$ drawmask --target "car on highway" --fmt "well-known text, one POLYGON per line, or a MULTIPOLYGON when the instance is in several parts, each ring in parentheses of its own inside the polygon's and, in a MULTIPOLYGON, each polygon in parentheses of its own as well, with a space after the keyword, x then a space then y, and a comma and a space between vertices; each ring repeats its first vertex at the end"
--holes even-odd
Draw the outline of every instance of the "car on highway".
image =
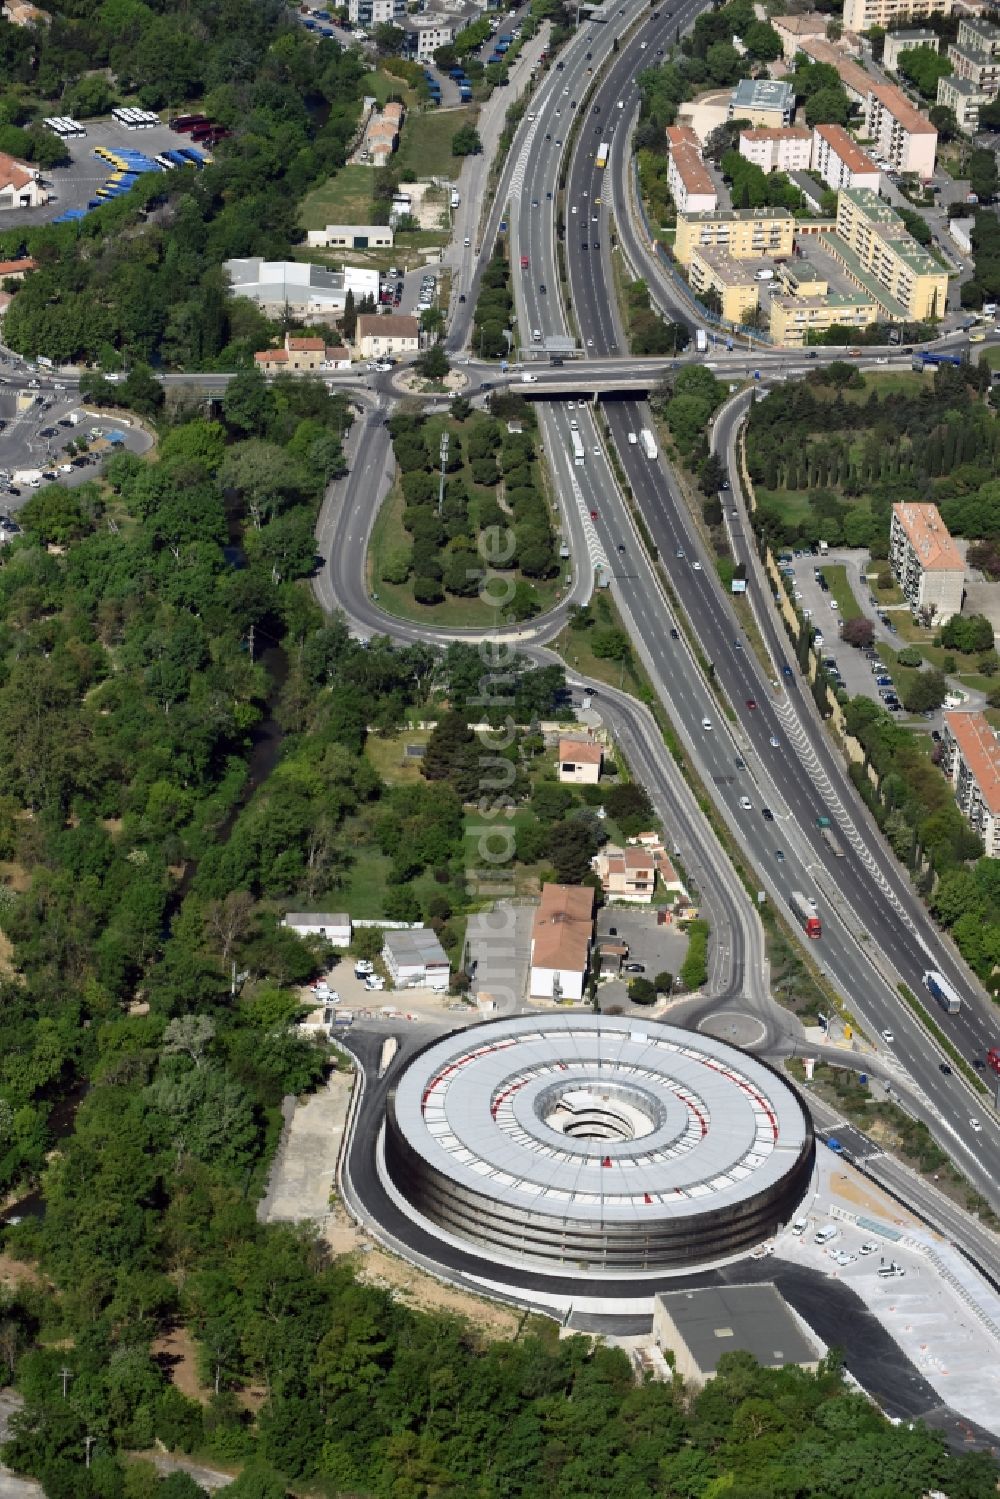
POLYGON ((774 816, 773 811, 768 807, 766 806, 762 808, 762 815, 765 821, 774 822, 774 816))
POLYGON ((676 627, 671 627, 670 631, 670 635, 672 639, 679 639, 679 632, 676 627))
POLYGON ((681 548, 677 548, 675 552, 676 558, 683 560, 685 557, 685 551, 681 548))
POLYGON ((590 516, 591 520, 596 522, 598 519, 598 512, 595 510, 590 510, 590 516))
POLYGON ((593 456, 597 457, 601 457, 601 449, 599 445, 594 445, 592 449, 593 456))
POLYGON ((889 1045, 894 1044, 894 1034, 891 1029, 886 1028, 881 1033, 882 1039, 889 1045))
POLYGON ((528 268, 530 263, 529 256, 525 254, 520 255, 520 268, 523 270, 528 268))
POLYGON ((748 709, 752 710, 756 710, 757 706, 756 700, 753 698, 748 698, 746 701, 746 705, 748 709))
POLYGON ((712 731, 712 722, 708 717, 703 717, 702 722, 702 728, 707 731, 712 731))
POLYGON ((938 1064, 940 1072, 944 1075, 950 1076, 953 1075, 953 1069, 947 1062, 942 1062, 938 1064))
POLYGON ((471 247, 471 239, 469 236, 465 236, 464 241, 464 247, 471 247))
POLYGON ((744 795, 740 797, 739 804, 741 809, 745 811, 752 811, 752 804, 749 797, 744 795))
POLYGON ((638 441, 637 434, 633 431, 628 431, 627 438, 629 445, 636 445, 638 441))
POLYGON ((547 294, 547 290, 546 283, 542 282, 543 283, 539 283, 539 294, 543 295, 547 294))
POLYGON ((971 1116, 969 1119, 969 1127, 977 1134, 982 1132, 982 1125, 980 1120, 975 1116, 971 1116))
POLYGON ((693 564, 693 571, 702 571, 702 564, 696 560, 693 564))
POLYGON ((775 857, 778 862, 784 862, 785 858, 783 851, 779 849, 780 850, 775 850, 775 857))

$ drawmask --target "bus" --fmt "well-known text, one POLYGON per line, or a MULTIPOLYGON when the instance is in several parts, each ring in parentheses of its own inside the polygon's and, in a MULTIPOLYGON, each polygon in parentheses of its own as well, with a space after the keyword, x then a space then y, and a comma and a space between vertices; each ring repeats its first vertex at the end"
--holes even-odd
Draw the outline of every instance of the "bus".
POLYGON ((599 147, 596 159, 596 167, 602 169, 606 167, 610 149, 609 143, 602 142, 599 147))
POLYGON ((957 368, 962 368, 964 362, 961 356, 949 354, 926 352, 922 352, 912 355, 911 367, 916 373, 943 365, 950 365, 957 368))
POLYGON ((961 1008, 961 999, 956 991, 940 972, 933 970, 926 970, 923 975, 923 984, 946 1012, 952 1014, 958 1013, 961 1008))
POLYGON ((580 435, 578 431, 571 431, 571 441, 575 466, 583 466, 585 461, 585 449, 580 435))
POLYGON ((642 448, 646 457, 651 460, 655 459, 657 455, 657 447, 652 432, 647 428, 642 428, 639 435, 642 448))
POLYGON ((808 900, 799 891, 792 891, 789 897, 789 903, 791 910, 809 938, 816 939, 821 937, 822 930, 820 920, 815 910, 808 900))

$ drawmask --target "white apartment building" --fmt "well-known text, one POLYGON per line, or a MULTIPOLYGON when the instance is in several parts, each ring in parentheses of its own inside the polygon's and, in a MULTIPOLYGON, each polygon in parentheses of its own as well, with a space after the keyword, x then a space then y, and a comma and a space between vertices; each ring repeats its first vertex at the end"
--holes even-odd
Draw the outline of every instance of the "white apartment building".
POLYGON ((430 14, 420 14, 408 17, 404 28, 406 37, 405 51, 407 56, 421 62, 431 62, 436 50, 451 43, 461 25, 442 16, 430 14))
POLYGON ((1000 89, 1000 28, 980 19, 964 18, 959 21, 957 40, 948 47, 948 57, 953 67, 953 76, 971 82, 977 91, 995 98, 1000 89))
POLYGON ((356 26, 369 27, 381 24, 395 24, 406 15, 406 0, 347 0, 348 19, 356 26))
POLYGON ((882 67, 884 71, 894 73, 898 70, 899 55, 904 51, 926 47, 939 52, 939 38, 936 32, 928 29, 909 29, 886 33, 884 41, 882 67))
POLYGON ((875 155, 902 173, 914 173, 922 180, 928 180, 934 173, 937 141, 937 131, 926 116, 914 107, 900 90, 890 85, 877 85, 870 88, 866 99, 864 133, 876 143, 875 155))
POLYGON ((976 133, 979 128, 979 112, 984 104, 991 103, 996 96, 996 88, 992 92, 980 90, 971 79, 951 75, 938 79, 936 104, 952 109, 959 128, 968 133, 976 133))
POLYGON ((972 828, 982 838, 987 858, 1000 857, 1000 738, 982 713, 946 712, 944 716, 943 751, 941 765, 953 786, 957 803, 972 828))
POLYGON ((740 133, 738 145, 739 153, 767 173, 775 171, 788 172, 805 170, 809 168, 812 139, 808 127, 760 127, 744 130, 740 133))
POLYGON ((811 167, 831 189, 838 191, 845 188, 866 187, 877 193, 879 189, 880 170, 841 125, 823 124, 814 128, 811 145, 811 167))
POLYGON ((902 19, 917 20, 933 14, 946 16, 952 13, 954 0, 845 0, 843 15, 843 30, 861 34, 876 25, 888 31, 892 22, 902 19))
POLYGON ((961 611, 964 594, 964 561, 934 504, 902 502, 892 506, 889 557, 891 570, 913 613, 932 619, 936 625, 942 625, 961 611))
POLYGON ((698 137, 690 127, 673 125, 665 129, 669 149, 668 186, 678 212, 714 211, 719 203, 714 183, 702 159, 698 137))

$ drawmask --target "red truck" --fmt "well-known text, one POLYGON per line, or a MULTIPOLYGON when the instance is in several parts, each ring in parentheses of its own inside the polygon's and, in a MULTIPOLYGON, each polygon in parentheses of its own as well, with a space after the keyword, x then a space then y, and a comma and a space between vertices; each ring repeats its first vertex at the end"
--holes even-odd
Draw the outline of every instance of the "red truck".
POLYGON ((789 897, 789 904, 794 914, 805 931, 807 936, 814 940, 820 938, 822 933, 821 921, 813 906, 804 895, 797 891, 792 891, 789 897))

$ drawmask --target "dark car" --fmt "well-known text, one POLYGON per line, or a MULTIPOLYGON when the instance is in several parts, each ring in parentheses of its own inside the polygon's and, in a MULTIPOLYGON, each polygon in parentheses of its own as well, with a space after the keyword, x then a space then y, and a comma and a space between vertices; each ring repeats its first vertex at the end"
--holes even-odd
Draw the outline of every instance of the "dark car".
POLYGON ((951 1076, 953 1074, 953 1070, 949 1064, 945 1062, 942 1062, 938 1064, 939 1066, 939 1070, 942 1074, 951 1076))
POLYGON ((547 294, 546 284, 544 282, 539 284, 539 294, 547 294))
POLYGON ((460 294, 458 299, 460 304, 466 304, 466 294, 460 294))
POLYGON ((773 812, 770 808, 766 806, 762 808, 762 815, 764 819, 769 822, 774 822, 774 816, 773 812))
POLYGON ((936 729, 931 731, 931 737, 934 742, 937 743, 941 742, 942 736, 940 732, 936 729))
POLYGON ((671 627, 670 631, 670 635, 672 639, 679 639, 679 633, 676 627, 671 627))
POLYGON ((626 972, 640 974, 645 972, 645 965, 640 962, 629 962, 624 965, 626 972))
POLYGON ((787 678, 791 678, 793 674, 791 667, 785 663, 782 668, 782 674, 787 678))
POLYGON ((778 862, 784 862, 784 853, 780 850, 775 850, 775 857, 778 862))

